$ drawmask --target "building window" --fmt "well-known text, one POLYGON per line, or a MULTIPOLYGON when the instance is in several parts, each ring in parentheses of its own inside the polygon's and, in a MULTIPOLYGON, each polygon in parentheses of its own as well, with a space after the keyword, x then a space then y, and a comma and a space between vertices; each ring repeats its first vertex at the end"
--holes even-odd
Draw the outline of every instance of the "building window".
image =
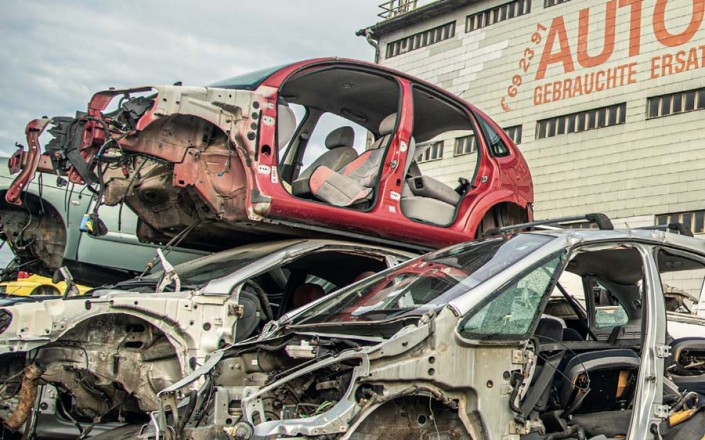
POLYGON ((581 112, 558 116, 537 121, 537 139, 542 139, 564 134, 577 133, 589 130, 605 127, 623 124, 626 122, 626 103, 621 103, 610 106, 593 109, 581 112))
POLYGON ((568 2, 569 0, 544 0, 544 8, 546 8, 554 6, 568 2))
POLYGON ((560 228, 561 227, 569 229, 595 229, 593 230, 599 229, 598 225, 596 224, 597 223, 584 221, 585 222, 580 222, 566 223, 560 224, 560 228))
POLYGON ((477 139, 474 135, 466 135, 468 136, 457 137, 455 140, 455 144, 454 155, 457 156, 469 154, 474 153, 478 150, 478 146, 477 139))
POLYGON ((696 89, 679 92, 652 97, 647 98, 647 119, 655 118, 688 112, 696 110, 701 110, 705 109, 705 88, 696 89))
POLYGON ((674 213, 661 214, 656 216, 656 225, 667 225, 671 223, 681 223, 690 229, 694 233, 705 233, 705 210, 700 210, 698 211, 693 211, 674 213))
POLYGON ((444 141, 439 141, 432 144, 423 152, 417 156, 417 162, 421 163, 426 162, 443 159, 443 155, 444 141))
POLYGON ((470 15, 466 17, 466 32, 470 32, 523 15, 530 13, 531 9, 531 0, 516 0, 470 15))
POLYGON ((517 145, 521 144, 522 136, 522 125, 517 125, 515 126, 507 127, 503 128, 503 129, 516 145, 517 145))
POLYGON ((386 59, 390 58, 449 39, 455 36, 455 22, 451 22, 441 26, 412 35, 392 42, 388 43, 386 49, 386 59))

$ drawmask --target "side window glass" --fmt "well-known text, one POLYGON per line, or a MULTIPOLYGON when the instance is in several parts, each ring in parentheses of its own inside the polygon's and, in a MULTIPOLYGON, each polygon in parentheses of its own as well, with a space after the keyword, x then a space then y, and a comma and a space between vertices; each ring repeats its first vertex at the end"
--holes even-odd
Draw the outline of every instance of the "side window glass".
POLYGON ((528 333, 537 314, 542 299, 550 286, 555 272, 562 258, 561 254, 541 264, 523 275, 503 289, 488 302, 469 314, 460 324, 460 334, 471 339, 499 339, 520 338, 528 333))
POLYGON ((705 316, 705 299, 702 293, 704 285, 705 273, 705 264, 694 257, 690 258, 686 255, 661 249, 657 254, 657 259, 662 286, 665 298, 666 311, 680 314, 705 316))
POLYGON ((593 297, 595 306, 594 329, 601 329, 612 328, 626 325, 629 320, 627 313, 614 295, 606 288, 593 278, 588 281, 589 292, 593 297))
POLYGON ((486 135, 486 139, 490 153, 494 156, 499 157, 507 156, 509 154, 509 150, 497 132, 493 129, 491 125, 485 121, 479 114, 477 118, 480 123, 486 135))
POLYGON ((322 287, 325 293, 327 294, 338 288, 335 284, 329 281, 311 274, 308 274, 304 282, 307 283, 316 284, 322 287))

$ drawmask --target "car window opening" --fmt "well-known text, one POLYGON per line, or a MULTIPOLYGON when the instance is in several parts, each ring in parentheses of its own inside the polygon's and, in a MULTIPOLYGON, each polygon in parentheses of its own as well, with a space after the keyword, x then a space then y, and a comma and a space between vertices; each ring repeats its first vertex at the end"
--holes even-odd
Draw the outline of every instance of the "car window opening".
POLYGON ((378 191, 383 160, 390 145, 396 127, 400 94, 399 85, 391 79, 360 70, 340 68, 328 69, 316 69, 299 73, 282 86, 280 94, 285 104, 294 108, 293 112, 297 117, 296 133, 281 156, 279 171, 283 187, 296 197, 359 210, 368 210, 374 205, 378 191))
POLYGON ((616 245, 612 247, 585 248, 572 255, 558 281, 541 314, 530 344, 535 352, 534 367, 524 383, 528 385, 523 398, 516 396, 518 410, 529 418, 531 413, 542 419, 551 432, 563 432, 578 426, 585 432, 592 433, 601 426, 608 437, 617 437, 627 434, 636 387, 642 352, 643 276, 643 261, 639 252, 631 247, 616 245))

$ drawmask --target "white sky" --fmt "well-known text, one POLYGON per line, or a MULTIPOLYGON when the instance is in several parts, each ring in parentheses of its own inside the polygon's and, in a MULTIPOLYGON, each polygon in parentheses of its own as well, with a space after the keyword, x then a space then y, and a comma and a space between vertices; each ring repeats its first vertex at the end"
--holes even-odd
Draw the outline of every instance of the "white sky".
POLYGON ((73 116, 76 110, 84 110, 92 94, 105 88, 174 83, 181 80, 186 85, 201 85, 257 69, 320 56, 339 56, 373 61, 374 51, 362 37, 355 36, 355 31, 376 23, 380 0, 261 0, 257 1, 231 0, 186 1, 182 0, 61 1, 1 0, 0 5, 0 144, 0 154, 12 153, 16 140, 25 145, 24 128, 29 120, 43 116, 73 116))

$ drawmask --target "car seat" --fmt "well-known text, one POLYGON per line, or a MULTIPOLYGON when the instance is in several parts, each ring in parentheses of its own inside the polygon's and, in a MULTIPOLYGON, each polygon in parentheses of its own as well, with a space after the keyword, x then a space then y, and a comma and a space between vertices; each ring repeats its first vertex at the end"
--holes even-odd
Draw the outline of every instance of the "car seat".
POLYGON ((277 116, 277 144, 280 150, 286 147, 293 135, 296 128, 296 119, 293 110, 286 104, 280 104, 278 105, 277 116))
POLYGON ((422 175, 416 160, 417 153, 415 143, 412 137, 407 157, 411 161, 407 167, 406 177, 401 196, 401 209, 403 214, 409 218, 439 225, 446 225, 452 222, 457 206, 461 199, 461 195, 445 184, 431 177, 422 175))
POLYGON ((354 160, 338 171, 332 169, 326 165, 319 166, 313 171, 309 179, 309 185, 311 192, 315 197, 332 205, 346 207, 372 198, 380 168, 386 151, 383 147, 387 145, 394 130, 397 114, 393 113, 383 119, 379 127, 380 137, 372 144, 370 148, 361 154, 354 160))
POLYGON ((576 354, 566 365, 563 371, 558 394, 565 416, 581 412, 606 411, 623 409, 627 407, 633 398, 634 384, 640 363, 640 357, 631 349, 609 349, 576 354))
POLYGON ((313 283, 303 283, 295 288, 292 294, 291 303, 292 308, 298 308, 325 296, 325 292, 321 286, 313 283))
POLYGON ((328 150, 300 173, 297 179, 293 181, 292 188, 292 194, 299 196, 310 195, 309 179, 314 170, 320 166, 325 166, 337 172, 358 157, 358 153, 353 147, 355 134, 353 128, 349 126, 343 126, 334 130, 326 137, 325 146, 328 150))
POLYGON ((702 363, 705 358, 705 338, 701 337, 683 337, 675 340, 671 342, 671 354, 667 361, 667 368, 671 375, 673 381, 679 388, 690 391, 694 391, 705 396, 705 367, 702 363))

